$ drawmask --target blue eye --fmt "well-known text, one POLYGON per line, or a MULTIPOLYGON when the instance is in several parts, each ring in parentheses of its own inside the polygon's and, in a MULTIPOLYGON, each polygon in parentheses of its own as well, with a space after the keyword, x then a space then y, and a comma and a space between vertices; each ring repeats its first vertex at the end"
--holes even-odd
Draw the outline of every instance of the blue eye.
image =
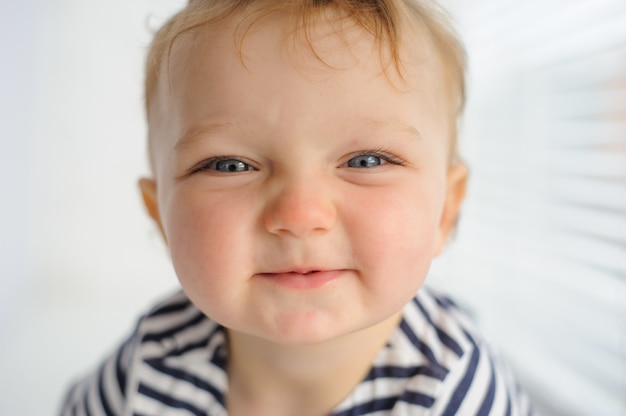
POLYGON ((240 172, 254 170, 251 166, 239 160, 235 159, 219 159, 211 162, 208 166, 210 168, 220 172, 240 172))
POLYGON ((353 168, 368 168, 375 167, 380 165, 385 162, 381 157, 369 154, 363 154, 352 158, 347 162, 347 166, 353 168))
POLYGON ((257 170, 254 166, 243 161, 235 157, 227 156, 222 156, 218 157, 210 158, 199 163, 195 166, 189 169, 185 175, 180 178, 191 176, 197 173, 202 173, 214 175, 233 174, 257 170))

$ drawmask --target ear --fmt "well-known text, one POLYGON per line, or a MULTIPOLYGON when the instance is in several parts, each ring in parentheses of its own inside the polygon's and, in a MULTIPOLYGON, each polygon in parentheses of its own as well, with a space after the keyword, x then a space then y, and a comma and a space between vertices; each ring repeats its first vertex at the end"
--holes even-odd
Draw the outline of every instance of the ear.
POLYGON ((167 244, 167 240, 164 232, 158 207, 157 190, 157 186, 156 181, 152 179, 143 178, 139 180, 139 185, 144 204, 150 216, 156 223, 164 239, 167 244))
POLYGON ((456 162, 449 167, 447 176, 446 193, 443 210, 439 226, 435 250, 435 255, 439 255, 443 250, 447 241, 457 224, 461 206, 465 196, 468 174, 468 170, 466 166, 460 162, 456 162))

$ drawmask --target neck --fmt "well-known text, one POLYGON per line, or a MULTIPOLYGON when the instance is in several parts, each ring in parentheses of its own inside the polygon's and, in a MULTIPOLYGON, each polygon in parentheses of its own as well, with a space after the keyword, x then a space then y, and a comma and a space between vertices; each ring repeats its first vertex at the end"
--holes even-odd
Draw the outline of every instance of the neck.
POLYGON ((310 345, 282 345, 260 338, 229 330, 230 353, 229 370, 229 414, 266 414, 262 409, 267 409, 267 414, 302 415, 318 415, 330 413, 353 389, 366 375, 376 355, 386 342, 401 318, 402 314, 398 313, 377 325, 318 344, 310 345))

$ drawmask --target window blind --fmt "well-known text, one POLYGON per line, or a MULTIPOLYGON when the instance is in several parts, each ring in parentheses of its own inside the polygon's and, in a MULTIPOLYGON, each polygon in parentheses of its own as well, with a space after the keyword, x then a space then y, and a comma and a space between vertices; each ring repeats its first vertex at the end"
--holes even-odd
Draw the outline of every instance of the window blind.
POLYGON ((469 192, 456 239, 433 268, 430 283, 452 293, 469 310, 512 367, 543 415, 626 415, 626 3, 622 0, 557 0, 518 2, 489 0, 444 1, 457 22, 470 54, 469 102, 461 128, 461 148, 471 172, 469 192))

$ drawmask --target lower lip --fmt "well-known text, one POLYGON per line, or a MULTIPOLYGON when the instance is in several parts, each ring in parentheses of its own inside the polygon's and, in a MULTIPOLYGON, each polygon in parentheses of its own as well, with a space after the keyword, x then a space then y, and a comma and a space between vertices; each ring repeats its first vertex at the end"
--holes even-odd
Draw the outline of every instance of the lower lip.
POLYGON ((332 270, 330 271, 323 271, 304 274, 292 272, 288 273, 267 273, 259 274, 258 276, 271 282, 296 290, 309 290, 322 287, 339 278, 347 271, 343 270, 332 270))

